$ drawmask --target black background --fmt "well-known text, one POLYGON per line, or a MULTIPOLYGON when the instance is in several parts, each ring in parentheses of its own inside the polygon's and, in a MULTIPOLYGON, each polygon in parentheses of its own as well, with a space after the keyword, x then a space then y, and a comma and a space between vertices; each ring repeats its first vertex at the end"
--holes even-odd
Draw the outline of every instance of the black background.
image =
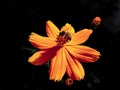
POLYGON ((70 90, 68 89, 74 90, 72 89, 81 90, 94 90, 111 89, 113 84, 113 64, 115 57, 113 60, 113 54, 114 50, 119 49, 119 44, 117 43, 120 39, 120 33, 115 34, 108 29, 104 24, 104 22, 101 22, 100 26, 96 29, 90 26, 90 24, 92 20, 95 16, 100 16, 103 20, 107 18, 108 16, 112 16, 114 13, 112 12, 119 9, 114 5, 117 3, 117 0, 63 0, 65 1, 59 0, 54 1, 46 0, 3 0, 5 1, 0 1, 0 14, 0 23, 1 21, 0 28, 0 38, 1 44, 0 42, 1 47, 0 52, 1 52, 0 67, 0 90, 60 90, 65 89, 70 90), (35 32, 41 35, 46 35, 45 29, 45 25, 47 20, 51 20, 54 23, 60 28, 67 22, 71 24, 75 29, 77 31, 84 28, 91 28, 93 29, 93 33, 89 39, 89 40, 84 44, 96 49, 101 52, 101 57, 97 62, 88 64, 83 63, 83 66, 85 70, 86 74, 85 79, 79 82, 75 81, 73 85, 69 87, 64 84, 66 83, 58 82, 60 83, 55 83, 49 80, 48 72, 48 68, 44 65, 40 66, 34 66, 27 62, 28 59, 31 55, 30 51, 26 49, 23 49, 24 47, 33 48, 31 44, 28 42, 28 38, 31 32, 35 32))

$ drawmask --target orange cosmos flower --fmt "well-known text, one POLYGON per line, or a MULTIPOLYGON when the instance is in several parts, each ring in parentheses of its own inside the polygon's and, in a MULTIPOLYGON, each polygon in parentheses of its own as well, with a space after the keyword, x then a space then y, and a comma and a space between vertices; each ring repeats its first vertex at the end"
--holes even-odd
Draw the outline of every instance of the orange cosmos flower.
POLYGON ((73 27, 68 23, 67 23, 59 30, 49 19, 46 23, 46 32, 48 36, 49 37, 42 36, 35 33, 32 33, 29 38, 29 40, 33 46, 38 47, 36 48, 40 49, 40 50, 36 52, 29 58, 28 62, 29 62, 34 65, 40 65, 44 64, 49 60, 50 60, 49 75, 50 75, 49 79, 52 80, 56 81, 60 81, 66 72, 67 76, 73 80, 80 80, 84 78, 85 73, 82 65, 81 62, 94 62, 99 59, 100 54, 101 53, 96 50, 87 46, 81 45, 78 44, 83 44, 89 37, 92 33, 92 30, 88 29, 84 29, 79 31, 75 33, 75 31, 73 27))

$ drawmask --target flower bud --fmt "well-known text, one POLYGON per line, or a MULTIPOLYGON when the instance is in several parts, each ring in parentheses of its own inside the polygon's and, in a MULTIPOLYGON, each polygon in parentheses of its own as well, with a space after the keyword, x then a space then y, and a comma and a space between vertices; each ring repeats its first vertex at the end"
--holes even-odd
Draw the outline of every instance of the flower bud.
POLYGON ((92 24, 96 26, 100 25, 101 21, 101 18, 98 16, 97 16, 92 20, 92 24))

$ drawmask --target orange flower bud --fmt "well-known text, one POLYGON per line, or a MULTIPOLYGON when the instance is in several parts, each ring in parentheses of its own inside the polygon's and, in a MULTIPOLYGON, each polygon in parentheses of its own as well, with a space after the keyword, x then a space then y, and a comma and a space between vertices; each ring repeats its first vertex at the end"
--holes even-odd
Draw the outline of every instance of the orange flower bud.
POLYGON ((92 24, 96 26, 100 25, 101 21, 101 18, 98 16, 97 16, 92 20, 92 24))
POLYGON ((73 83, 73 79, 69 78, 65 81, 67 86, 71 86, 73 83))

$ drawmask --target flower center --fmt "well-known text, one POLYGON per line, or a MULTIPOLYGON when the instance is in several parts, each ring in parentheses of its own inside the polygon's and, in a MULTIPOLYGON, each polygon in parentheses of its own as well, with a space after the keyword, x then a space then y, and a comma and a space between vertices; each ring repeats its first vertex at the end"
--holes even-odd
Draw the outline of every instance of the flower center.
POLYGON ((56 42, 59 44, 57 45, 61 45, 60 46, 65 44, 67 42, 71 40, 71 35, 67 32, 63 31, 61 32, 60 32, 58 36, 56 42))

